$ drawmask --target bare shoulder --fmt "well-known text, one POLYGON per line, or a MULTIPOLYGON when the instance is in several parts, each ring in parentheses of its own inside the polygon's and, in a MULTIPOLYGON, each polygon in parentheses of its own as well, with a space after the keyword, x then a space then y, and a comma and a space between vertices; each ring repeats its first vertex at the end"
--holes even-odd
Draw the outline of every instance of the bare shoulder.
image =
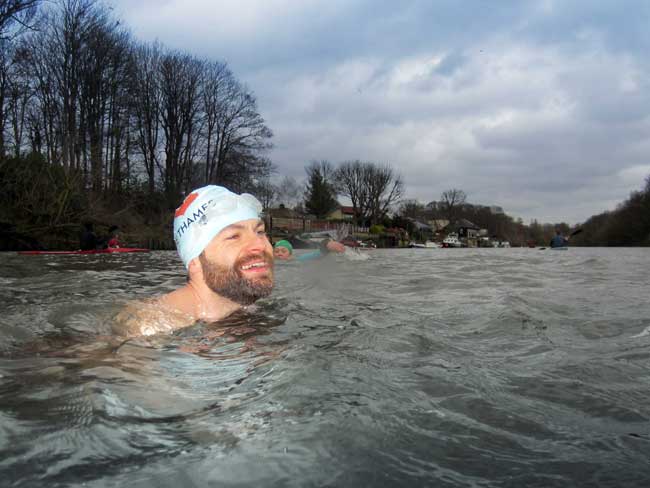
POLYGON ((191 325, 195 321, 193 317, 169 306, 163 298, 162 297, 152 299, 133 301, 128 303, 115 315, 112 326, 113 332, 117 335, 125 337, 129 337, 148 336, 161 333, 170 333, 177 329, 191 325))

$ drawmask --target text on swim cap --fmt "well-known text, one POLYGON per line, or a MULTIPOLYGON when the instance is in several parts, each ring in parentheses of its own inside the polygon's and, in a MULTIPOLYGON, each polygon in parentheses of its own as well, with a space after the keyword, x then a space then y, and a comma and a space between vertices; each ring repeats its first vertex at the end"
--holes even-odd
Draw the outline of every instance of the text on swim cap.
POLYGON ((205 211, 212 202, 214 200, 210 200, 204 203, 201 207, 193 212, 192 215, 187 217, 179 226, 174 237, 176 241, 179 241, 180 239, 191 224, 205 215, 205 211))

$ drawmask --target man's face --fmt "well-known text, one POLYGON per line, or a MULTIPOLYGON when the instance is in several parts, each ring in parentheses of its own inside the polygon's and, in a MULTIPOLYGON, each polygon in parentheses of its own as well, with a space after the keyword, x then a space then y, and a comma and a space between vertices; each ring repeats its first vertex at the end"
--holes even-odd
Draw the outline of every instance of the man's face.
POLYGON ((266 236, 263 222, 258 219, 248 219, 227 227, 217 234, 199 257, 206 285, 213 291, 222 296, 242 305, 250 305, 258 299, 268 296, 272 292, 273 282, 273 254, 271 245, 266 236))
POLYGON ((279 247, 274 248, 274 255, 276 259, 285 260, 289 260, 291 257, 291 253, 288 248, 281 246, 277 246, 279 247))

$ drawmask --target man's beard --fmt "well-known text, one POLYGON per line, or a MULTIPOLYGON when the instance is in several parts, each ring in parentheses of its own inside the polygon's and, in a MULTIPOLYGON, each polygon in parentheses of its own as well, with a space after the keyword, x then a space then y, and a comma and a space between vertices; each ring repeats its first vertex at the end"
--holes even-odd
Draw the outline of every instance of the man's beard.
POLYGON ((251 255, 236 261, 232 267, 223 267, 210 261, 201 252, 199 259, 202 267, 204 280, 207 286, 215 293, 241 305, 250 305, 260 298, 266 297, 271 293, 273 285, 272 270, 269 275, 251 279, 246 278, 241 272, 241 267, 250 261, 262 259, 272 268, 273 258, 266 253, 251 255))

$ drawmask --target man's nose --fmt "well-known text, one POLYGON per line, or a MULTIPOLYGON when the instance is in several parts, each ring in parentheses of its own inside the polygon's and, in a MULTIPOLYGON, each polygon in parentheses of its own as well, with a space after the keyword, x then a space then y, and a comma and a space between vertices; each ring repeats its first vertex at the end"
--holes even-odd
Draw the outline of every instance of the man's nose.
POLYGON ((250 252, 262 252, 266 250, 269 243, 265 233, 261 233, 261 234, 256 231, 251 233, 247 242, 247 250, 250 252))

